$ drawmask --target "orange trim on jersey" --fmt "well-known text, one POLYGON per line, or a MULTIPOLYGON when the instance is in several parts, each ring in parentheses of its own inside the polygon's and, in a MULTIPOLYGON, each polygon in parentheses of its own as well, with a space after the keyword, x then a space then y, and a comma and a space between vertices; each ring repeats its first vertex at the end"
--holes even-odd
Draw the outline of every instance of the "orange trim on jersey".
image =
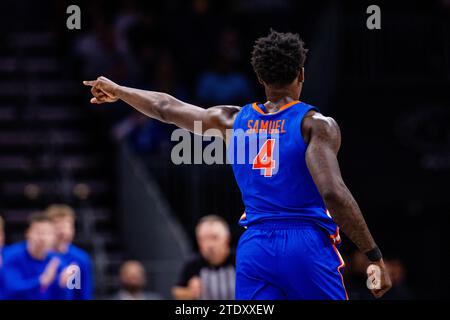
MULTIPOLYGON (((332 235, 330 235, 330 237, 333 241, 333 243, 338 244, 341 242, 341 238, 339 232, 339 228, 340 227, 336 226, 336 230, 334 234, 332 235)), ((326 213, 328 217, 330 217, 333 221, 333 219, 328 209, 326 209, 326 213)))
POLYGON ((294 105, 295 104, 299 103, 301 101, 295 100, 291 102, 287 104, 286 104, 281 107, 280 108, 277 112, 279 112, 288 108, 294 105))
POLYGON ((339 232, 339 227, 336 227, 336 232, 332 235, 330 235, 330 237, 334 242, 335 244, 339 244, 341 242, 341 238, 339 232))
POLYGON ((345 294, 346 300, 349 300, 349 298, 345 287, 344 280, 343 276, 340 270, 342 268, 345 266, 345 263, 342 257, 334 243, 332 243, 333 248, 335 251, 340 261, 340 264, 337 269, 340 275, 341 279, 345 294))
POLYGON ((254 105, 252 105, 255 110, 262 114, 265 114, 262 109, 258 106, 256 102, 254 103, 252 104, 254 105))
POLYGON ((336 227, 336 232, 332 235, 329 236, 333 239, 337 237, 338 235, 339 237, 339 227, 336 227))
POLYGON ((273 113, 266 113, 260 108, 256 102, 253 103, 252 106, 256 111, 264 115, 270 115, 278 113, 300 102, 299 100, 294 100, 280 107, 279 110, 273 113))

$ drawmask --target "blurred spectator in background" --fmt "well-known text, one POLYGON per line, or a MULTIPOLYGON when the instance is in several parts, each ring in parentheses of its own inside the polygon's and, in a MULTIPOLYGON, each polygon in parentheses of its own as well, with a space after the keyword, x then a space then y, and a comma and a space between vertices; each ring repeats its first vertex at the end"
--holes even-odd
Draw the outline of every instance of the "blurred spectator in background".
MULTIPOLYGON (((173 126, 157 121, 137 112, 133 112, 128 116, 119 122, 114 126, 113 131, 114 136, 117 140, 121 140, 127 138, 130 145, 134 151, 142 155, 152 153, 163 150, 168 151, 171 145, 170 138, 173 126)), ((175 69, 174 60, 170 52, 165 49, 158 56, 152 77, 148 81, 151 85, 151 90, 166 92, 182 100, 189 100, 187 90, 177 79, 175 69)))
POLYGON ((128 36, 130 29, 134 26, 143 18, 142 13, 139 9, 136 1, 130 0, 124 0, 120 2, 121 7, 115 20, 114 21, 114 27, 116 39, 116 43, 117 51, 122 55, 125 60, 129 70, 128 74, 128 78, 135 79, 139 71, 139 65, 136 60, 130 47, 128 36))
POLYGON ((1 255, 5 240, 4 227, 4 221, 2 217, 0 215, 0 268, 2 264, 1 261, 1 255))
POLYGON ((240 105, 254 95, 252 87, 244 74, 235 67, 240 57, 240 50, 238 45, 237 32, 228 30, 223 32, 219 42, 217 57, 214 69, 204 72, 199 78, 196 91, 199 103, 206 106, 211 105, 228 103, 240 105))
POLYGON ((408 300, 414 298, 410 290, 405 281, 405 276, 406 274, 404 266, 401 260, 397 259, 388 259, 386 262, 387 269, 389 270, 389 274, 392 282, 392 287, 390 291, 381 298, 387 300, 408 300))
POLYGON ((137 68, 129 53, 124 34, 134 21, 134 9, 132 4, 126 7, 123 15, 119 16, 117 21, 112 21, 108 14, 103 8, 104 4, 100 1, 91 1, 86 4, 89 15, 89 25, 88 32, 82 33, 74 43, 73 51, 82 63, 82 67, 81 72, 84 77, 91 77, 100 74, 107 74, 117 81, 123 81, 134 77, 133 71, 137 68))
POLYGON ((65 286, 64 277, 62 277, 64 265, 62 259, 56 254, 52 252, 56 241, 56 236, 53 223, 47 216, 41 213, 35 213, 29 217, 29 224, 26 234, 26 240, 5 248, 3 265, 4 299, 25 300, 44 300, 67 299, 68 290, 65 286))
POLYGON ((61 204, 52 204, 45 211, 46 215, 50 218, 54 225, 56 236, 55 249, 63 258, 67 264, 78 266, 80 271, 80 279, 81 285, 79 289, 75 288, 71 290, 69 299, 80 300, 88 300, 92 299, 93 291, 93 269, 91 259, 87 252, 76 246, 72 243, 75 235, 75 224, 76 216, 74 210, 67 205, 61 204))
POLYGON ((75 44, 75 53, 82 58, 83 64, 82 74, 86 76, 97 74, 111 74, 117 77, 117 69, 120 69, 121 63, 119 58, 120 54, 117 49, 116 41, 114 31, 111 25, 107 23, 106 18, 101 17, 93 21, 93 27, 91 31, 81 36, 75 44))
POLYGON ((4 288, 3 281, 3 250, 5 238, 4 229, 4 221, 2 217, 0 215, 0 300, 4 299, 3 298, 3 292, 4 288))
POLYGON ((133 81, 138 81, 142 85, 148 84, 149 76, 154 74, 158 52, 160 51, 161 31, 159 26, 157 17, 151 12, 147 11, 144 15, 140 15, 134 22, 128 25, 124 40, 127 44, 127 49, 131 58, 131 59, 137 68, 133 81))
POLYGON ((234 300, 235 284, 235 257, 230 248, 230 231, 227 222, 221 217, 214 215, 209 215, 202 218, 197 225, 196 230, 196 236, 200 253, 185 264, 177 284, 172 291, 173 296, 177 299, 231 300, 234 300))
POLYGON ((132 260, 124 262, 120 269, 120 282, 121 288, 118 293, 111 298, 114 300, 161 300, 162 296, 157 293, 145 291, 146 284, 147 284, 145 268, 140 262, 132 260))

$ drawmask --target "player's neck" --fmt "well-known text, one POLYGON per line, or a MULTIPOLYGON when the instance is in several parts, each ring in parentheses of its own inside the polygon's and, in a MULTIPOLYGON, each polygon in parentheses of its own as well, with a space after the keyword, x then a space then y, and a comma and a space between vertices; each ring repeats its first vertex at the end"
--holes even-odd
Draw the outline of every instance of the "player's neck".
POLYGON ((275 112, 281 107, 286 104, 299 99, 301 90, 301 87, 291 85, 291 86, 281 88, 267 87, 265 89, 266 96, 267 98, 267 102, 265 106, 268 112, 275 112))
POLYGON ((266 109, 269 113, 278 111, 278 109, 287 104, 291 102, 299 99, 298 95, 286 93, 287 94, 282 94, 278 95, 278 94, 271 95, 267 95, 267 101, 264 105, 266 109))

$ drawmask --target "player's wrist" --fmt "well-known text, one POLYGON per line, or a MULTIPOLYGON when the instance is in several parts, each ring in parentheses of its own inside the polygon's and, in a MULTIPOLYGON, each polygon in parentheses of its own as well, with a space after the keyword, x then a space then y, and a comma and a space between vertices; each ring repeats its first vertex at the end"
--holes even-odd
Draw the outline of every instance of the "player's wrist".
POLYGON ((121 99, 121 95, 123 94, 123 87, 121 85, 115 84, 112 89, 112 93, 114 98, 121 99))
POLYGON ((383 256, 381 250, 377 247, 379 246, 375 246, 374 248, 366 252, 365 253, 366 257, 372 262, 378 262, 382 260, 383 256))

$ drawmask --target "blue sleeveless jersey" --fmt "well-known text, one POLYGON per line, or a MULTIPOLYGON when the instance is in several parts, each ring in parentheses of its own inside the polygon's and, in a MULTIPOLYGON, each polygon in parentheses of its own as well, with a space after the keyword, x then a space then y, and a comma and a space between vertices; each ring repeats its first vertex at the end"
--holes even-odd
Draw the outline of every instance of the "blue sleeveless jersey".
POLYGON ((303 102, 294 101, 280 108, 276 113, 267 114, 263 104, 255 103, 246 105, 241 109, 236 117, 233 128, 233 133, 228 148, 228 159, 231 163, 237 183, 241 191, 245 208, 245 212, 240 221, 240 225, 245 227, 262 222, 290 221, 295 222, 307 221, 315 223, 324 229, 339 243, 338 228, 330 216, 307 167, 305 156, 307 145, 304 141, 301 132, 301 126, 303 118, 308 111, 318 109, 303 102))

